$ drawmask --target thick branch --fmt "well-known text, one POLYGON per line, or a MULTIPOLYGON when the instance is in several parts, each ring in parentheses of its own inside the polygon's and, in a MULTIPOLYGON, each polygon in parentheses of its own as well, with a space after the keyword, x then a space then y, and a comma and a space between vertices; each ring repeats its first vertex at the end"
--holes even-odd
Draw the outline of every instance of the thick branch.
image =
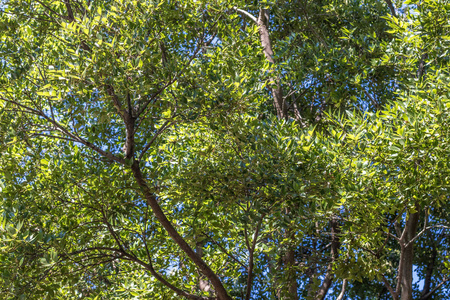
POLYGON ((405 224, 405 227, 401 237, 400 246, 401 249, 398 276, 398 282, 396 292, 400 294, 400 300, 411 300, 412 298, 413 265, 414 253, 414 244, 409 242, 414 238, 416 234, 419 217, 420 206, 416 203, 415 210, 416 208, 416 212, 410 213, 408 218, 405 224))
POLYGON ((156 197, 150 190, 139 167, 139 162, 135 160, 131 168, 138 184, 141 188, 143 194, 156 217, 172 239, 195 264, 204 275, 208 278, 215 289, 219 300, 231 300, 232 298, 228 294, 219 278, 192 248, 188 244, 176 230, 170 221, 169 221, 159 205, 156 197))
MULTIPOLYGON (((107 93, 111 96, 115 107, 122 119, 125 125, 126 129, 126 140, 122 150, 123 150, 126 159, 131 159, 134 155, 134 150, 135 142, 134 144, 135 126, 135 122, 136 118, 128 111, 124 108, 122 106, 117 95, 116 95, 113 87, 111 85, 107 86, 107 93)), ((129 108, 131 109, 131 104, 129 104, 129 108)), ((129 99, 127 100, 130 102, 132 101, 129 99)), ((129 93, 128 96, 129 98, 129 93)))
POLYGON ((72 8, 70 4, 70 1, 68 0, 64 0, 65 5, 67 10, 68 15, 68 19, 71 23, 72 22, 75 20, 72 8))

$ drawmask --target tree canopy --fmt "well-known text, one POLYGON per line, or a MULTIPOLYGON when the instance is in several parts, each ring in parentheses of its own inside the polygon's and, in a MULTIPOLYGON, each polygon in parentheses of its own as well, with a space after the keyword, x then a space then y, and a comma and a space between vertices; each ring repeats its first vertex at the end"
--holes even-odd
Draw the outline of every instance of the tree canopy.
POLYGON ((258 1, 222 0, 149 1, 121 0, 8 0, 0 2, 0 290, 5 299, 278 299, 362 299, 427 300, 450 298, 449 270, 450 98, 450 4, 444 0, 375 1, 371 0, 258 1))

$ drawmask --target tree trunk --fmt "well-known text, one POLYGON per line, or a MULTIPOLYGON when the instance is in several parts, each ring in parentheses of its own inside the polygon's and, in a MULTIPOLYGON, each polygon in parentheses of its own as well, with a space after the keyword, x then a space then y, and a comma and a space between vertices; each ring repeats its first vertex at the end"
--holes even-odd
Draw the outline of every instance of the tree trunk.
POLYGON ((334 276, 332 268, 334 262, 337 258, 340 245, 340 241, 337 235, 339 232, 339 226, 337 221, 335 217, 330 220, 331 234, 331 261, 328 265, 326 274, 321 286, 318 291, 316 295, 316 300, 323 300, 325 297, 328 291, 331 287, 333 282, 334 276))
POLYGON ((298 289, 296 277, 296 272, 294 268, 295 262, 295 252, 294 250, 290 248, 286 252, 284 260, 285 268, 287 270, 289 277, 289 288, 288 286, 289 295, 287 299, 297 300, 298 299, 297 290, 298 289))
POLYGON ((427 266, 426 275, 424 281, 424 286, 421 295, 421 299, 430 292, 431 287, 432 275, 434 269, 437 252, 436 247, 433 242, 433 247, 431 255, 430 260, 427 266))
POLYGON ((408 219, 406 222, 404 230, 400 241, 401 251, 399 267, 400 289, 401 289, 400 300, 412 300, 412 294, 413 270, 414 248, 414 243, 407 244, 415 237, 416 234, 420 212, 419 211, 419 207, 420 206, 416 205, 417 212, 410 214, 408 219))

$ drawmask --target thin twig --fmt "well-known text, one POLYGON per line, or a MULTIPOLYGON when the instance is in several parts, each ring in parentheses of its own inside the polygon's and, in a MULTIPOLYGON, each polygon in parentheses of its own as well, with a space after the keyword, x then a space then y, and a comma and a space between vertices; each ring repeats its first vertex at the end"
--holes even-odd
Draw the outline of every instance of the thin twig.
POLYGON ((152 138, 144 147, 140 155, 138 160, 140 161, 145 154, 156 139, 165 129, 169 127, 175 123, 175 121, 170 122, 170 120, 167 120, 158 130, 156 133, 152 138))

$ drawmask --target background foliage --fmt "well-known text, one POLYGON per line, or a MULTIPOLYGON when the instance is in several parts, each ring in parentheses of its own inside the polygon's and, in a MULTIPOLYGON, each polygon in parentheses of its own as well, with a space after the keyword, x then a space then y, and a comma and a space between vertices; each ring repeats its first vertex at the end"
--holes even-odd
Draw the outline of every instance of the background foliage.
POLYGON ((447 299, 449 262, 448 215, 450 108, 448 44, 450 6, 443 0, 403 1, 176 1, 51 1, 8 0, 0 4, 0 191, 0 290, 5 299, 416 299, 447 299))

